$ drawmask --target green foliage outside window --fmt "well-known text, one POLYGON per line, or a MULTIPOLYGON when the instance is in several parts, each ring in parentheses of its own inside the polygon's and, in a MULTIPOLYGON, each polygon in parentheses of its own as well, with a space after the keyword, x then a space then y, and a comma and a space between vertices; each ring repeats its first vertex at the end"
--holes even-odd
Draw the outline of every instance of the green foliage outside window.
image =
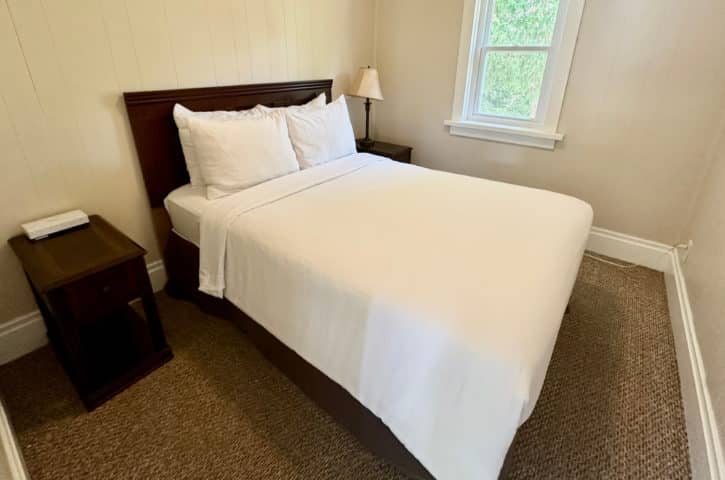
POLYGON ((549 46, 553 33, 559 4, 559 0, 496 0, 494 8, 488 45, 493 46, 549 46))
MULTIPOLYGON (((494 51, 486 53, 483 76, 483 86, 479 105, 481 113, 529 119, 535 116, 548 55, 546 51, 494 51)), ((533 47, 550 45, 558 12, 559 0, 495 0, 488 45, 494 47, 533 47)))
POLYGON ((484 74, 484 83, 481 98, 481 111, 487 114, 521 118, 533 118, 535 115, 548 54, 544 52, 506 52, 494 51, 487 54, 486 64, 484 74))

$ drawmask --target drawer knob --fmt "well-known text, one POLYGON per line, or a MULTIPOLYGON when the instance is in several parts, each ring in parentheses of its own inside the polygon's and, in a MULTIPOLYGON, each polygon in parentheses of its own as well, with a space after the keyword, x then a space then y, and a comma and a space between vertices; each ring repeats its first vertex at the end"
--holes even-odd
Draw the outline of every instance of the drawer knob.
POLYGON ((102 287, 102 293, 106 294, 110 293, 111 289, 112 288, 108 285, 102 287))

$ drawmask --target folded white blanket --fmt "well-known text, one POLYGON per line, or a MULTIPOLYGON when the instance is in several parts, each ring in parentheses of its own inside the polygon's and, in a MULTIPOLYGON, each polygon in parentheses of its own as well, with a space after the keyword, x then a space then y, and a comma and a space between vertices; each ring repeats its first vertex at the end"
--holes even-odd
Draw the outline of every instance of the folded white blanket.
POLYGON ((200 291, 222 299, 225 286, 225 274, 224 265, 227 234, 231 223, 237 220, 242 214, 356 170, 373 161, 378 161, 382 158, 371 155, 363 154, 343 158, 320 166, 276 179, 242 191, 215 202, 213 208, 207 208, 202 216, 200 231, 202 248, 200 254, 200 291))
POLYGON ((421 168, 360 154, 271 181, 214 203, 201 217, 201 289, 218 297, 222 294, 296 352, 343 387, 380 418, 433 475, 440 480, 496 478, 517 428, 530 415, 540 392, 565 307, 572 290, 592 221, 592 209, 581 201, 558 194, 421 168))

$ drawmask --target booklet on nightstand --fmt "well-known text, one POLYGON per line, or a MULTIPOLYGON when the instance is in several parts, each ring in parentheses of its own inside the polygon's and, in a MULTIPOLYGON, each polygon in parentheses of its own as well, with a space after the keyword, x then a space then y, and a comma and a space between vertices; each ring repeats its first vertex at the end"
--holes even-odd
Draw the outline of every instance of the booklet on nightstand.
POLYGON ((81 210, 74 210, 56 215, 40 219, 27 223, 21 225, 22 229, 29 239, 34 240, 38 240, 62 231, 89 223, 89 219, 87 214, 81 210))

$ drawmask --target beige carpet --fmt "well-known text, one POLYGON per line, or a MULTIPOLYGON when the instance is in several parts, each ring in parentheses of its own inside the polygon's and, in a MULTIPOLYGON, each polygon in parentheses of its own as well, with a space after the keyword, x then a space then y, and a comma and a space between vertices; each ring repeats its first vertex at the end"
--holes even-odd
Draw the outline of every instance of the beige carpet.
MULTIPOLYGON (((193 305, 160 295, 158 300, 175 359, 89 415, 85 412, 50 349, 45 348, 0 368, 0 390, 6 399, 32 479, 169 479, 214 478, 245 479, 405 479, 396 469, 371 455, 270 365, 231 323, 201 314, 193 305)), ((676 361, 662 275, 643 268, 622 270, 585 259, 574 292, 570 313, 565 317, 544 388, 532 418, 521 428, 513 446, 509 478, 601 478, 670 479, 691 477, 676 361)))

